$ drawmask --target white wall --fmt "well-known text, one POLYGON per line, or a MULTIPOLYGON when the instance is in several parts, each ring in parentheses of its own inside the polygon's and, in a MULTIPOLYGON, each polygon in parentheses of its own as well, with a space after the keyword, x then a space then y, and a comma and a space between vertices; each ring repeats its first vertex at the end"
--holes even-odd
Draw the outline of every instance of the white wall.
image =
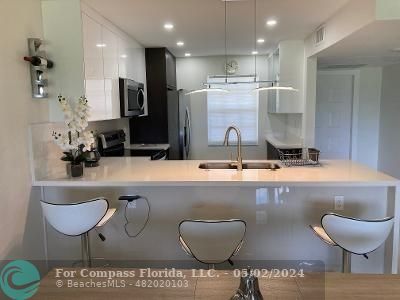
POLYGON ((1 151, 0 160, 0 188, 1 194, 0 227, 3 229, 0 236, 0 259, 18 257, 40 258, 43 252, 42 243, 40 207, 38 202, 34 203, 29 198, 35 199, 38 195, 38 190, 31 190, 31 181, 28 150, 28 123, 47 121, 48 117, 47 100, 32 100, 31 95, 29 64, 23 61, 23 56, 27 54, 27 37, 42 37, 41 9, 39 0, 26 0, 22 1, 8 0, 1 0, 0 24, 2 41, 0 49, 0 55, 2 59, 2 70, 0 74, 0 106, 0 147, 1 151))
POLYGON ((382 92, 380 116, 380 129, 379 152, 379 169, 395 177, 400 178, 400 161, 399 157, 400 149, 400 88, 399 80, 400 76, 400 64, 388 66, 383 68, 382 85, 382 92))
MULTIPOLYGON (((208 146, 207 113, 207 100, 206 93, 196 94, 191 96, 192 133, 193 137, 192 142, 192 150, 191 159, 229 159, 229 151, 224 147, 208 146)), ((178 89, 194 90, 202 87, 202 85, 207 79, 207 75, 224 75, 225 56, 213 56, 210 57, 177 58, 177 81, 178 89)), ((267 127, 267 101, 266 94, 260 94, 259 115, 259 146, 243 146, 243 157, 246 159, 266 159, 266 143, 265 138, 267 127)), ((254 56, 235 56, 228 59, 235 59, 239 65, 238 75, 247 75, 254 74, 254 56)), ((262 56, 257 58, 257 72, 260 79, 267 79, 267 66, 266 57, 262 56)))
POLYGON ((352 120, 352 159, 375 169, 379 168, 378 167, 379 127, 380 115, 381 92, 382 78, 382 68, 378 67, 364 67, 360 69, 348 70, 339 69, 326 71, 321 71, 317 74, 354 75, 354 92, 352 120))
POLYGON ((357 156, 356 160, 361 163, 365 164, 376 169, 378 166, 379 138, 379 128, 381 96, 382 76, 382 67, 367 67, 360 69, 359 92, 358 117, 358 125, 356 130, 357 148, 356 150, 357 156))
POLYGON ((368 24, 376 20, 376 0, 350 0, 349 3, 342 8, 324 24, 325 28, 325 40, 317 45, 315 43, 315 33, 311 34, 305 41, 306 49, 306 56, 308 57, 313 56, 327 48, 337 43, 368 24))

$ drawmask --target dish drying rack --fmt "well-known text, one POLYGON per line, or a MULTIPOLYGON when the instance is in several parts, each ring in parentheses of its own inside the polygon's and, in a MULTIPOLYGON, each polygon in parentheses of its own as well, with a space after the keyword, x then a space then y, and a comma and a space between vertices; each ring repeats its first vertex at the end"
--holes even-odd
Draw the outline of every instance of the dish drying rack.
POLYGON ((303 149, 299 148, 295 148, 293 149, 277 149, 279 154, 280 160, 286 167, 301 166, 320 166, 319 160, 320 150, 313 148, 305 148, 309 154, 303 155, 303 149))

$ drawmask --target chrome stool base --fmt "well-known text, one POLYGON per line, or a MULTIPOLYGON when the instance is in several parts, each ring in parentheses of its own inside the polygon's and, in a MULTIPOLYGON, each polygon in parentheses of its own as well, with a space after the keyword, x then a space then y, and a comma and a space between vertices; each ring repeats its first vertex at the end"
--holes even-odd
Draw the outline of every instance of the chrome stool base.
POLYGON ((248 267, 246 276, 242 276, 240 280, 240 284, 239 288, 234 296, 231 297, 231 300, 263 300, 263 297, 260 291, 259 286, 258 278, 253 275, 253 273, 250 268, 249 269, 248 267))

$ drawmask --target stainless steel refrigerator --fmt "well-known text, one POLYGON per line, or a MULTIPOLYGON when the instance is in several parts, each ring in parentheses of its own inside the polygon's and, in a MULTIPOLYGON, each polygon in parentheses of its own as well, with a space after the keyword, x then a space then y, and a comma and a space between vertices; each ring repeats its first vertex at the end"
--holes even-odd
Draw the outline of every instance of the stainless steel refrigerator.
POLYGON ((168 134, 170 147, 169 152, 169 160, 185 160, 190 158, 191 136, 190 102, 190 96, 188 96, 186 90, 168 90, 168 134))

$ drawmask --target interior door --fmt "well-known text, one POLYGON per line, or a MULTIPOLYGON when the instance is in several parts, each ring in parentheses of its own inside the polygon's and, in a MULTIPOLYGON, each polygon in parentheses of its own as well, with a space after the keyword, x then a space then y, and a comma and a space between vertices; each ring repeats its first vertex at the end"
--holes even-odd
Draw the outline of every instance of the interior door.
POLYGON ((317 85, 316 120, 316 128, 315 135, 316 147, 321 150, 321 159, 351 159, 351 145, 352 123, 352 111, 354 88, 354 76, 347 74, 329 74, 329 72, 318 73, 317 85))

